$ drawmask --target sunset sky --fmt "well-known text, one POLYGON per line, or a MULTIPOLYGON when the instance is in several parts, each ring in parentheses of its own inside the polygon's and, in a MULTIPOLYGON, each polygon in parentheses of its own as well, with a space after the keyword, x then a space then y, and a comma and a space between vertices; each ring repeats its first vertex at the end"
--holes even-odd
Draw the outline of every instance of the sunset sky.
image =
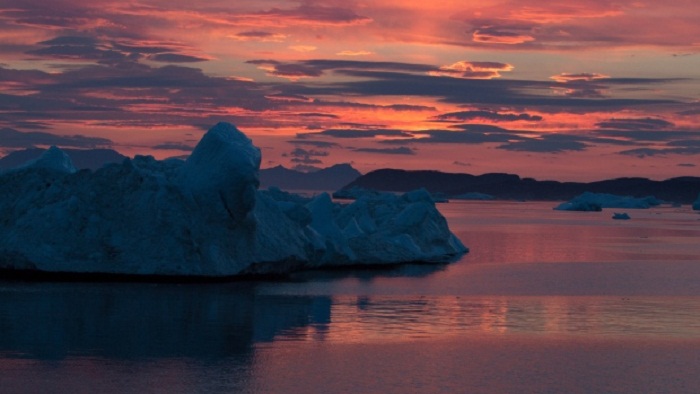
POLYGON ((280 165, 304 169, 348 162, 363 172, 378 168, 433 169, 466 173, 508 172, 539 179, 594 180, 623 176, 641 176, 656 179, 700 174, 700 8, 698 0, 541 2, 533 0, 427 1, 385 0, 371 1, 187 0, 0 0, 0 154, 29 147, 112 148, 126 155, 151 154, 158 158, 187 155, 205 130, 221 120, 234 123, 263 150, 263 167, 280 165))

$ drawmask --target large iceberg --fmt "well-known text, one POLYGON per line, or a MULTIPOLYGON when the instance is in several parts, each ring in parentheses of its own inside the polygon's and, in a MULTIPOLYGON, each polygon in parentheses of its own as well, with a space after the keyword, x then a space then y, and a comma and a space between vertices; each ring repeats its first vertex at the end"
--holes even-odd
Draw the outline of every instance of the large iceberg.
POLYGON ((651 207, 660 205, 661 201, 652 196, 638 198, 626 196, 621 196, 603 193, 597 193, 585 192, 569 201, 561 204, 554 208, 556 210, 579 211, 600 211, 604 208, 617 208, 640 209, 646 209, 651 207))
POLYGON ((75 172, 58 149, 51 149, 33 165, 0 174, 0 269, 52 272, 218 277, 260 273, 284 273, 291 270, 332 265, 351 265, 412 262, 448 262, 468 250, 451 232, 444 218, 437 210, 428 193, 421 190, 398 196, 387 194, 361 197, 351 204, 334 203, 326 193, 307 199, 274 189, 258 191, 260 152, 244 134, 231 124, 219 123, 207 132, 187 161, 175 160, 157 161, 151 157, 138 156, 93 172, 85 170, 75 172))

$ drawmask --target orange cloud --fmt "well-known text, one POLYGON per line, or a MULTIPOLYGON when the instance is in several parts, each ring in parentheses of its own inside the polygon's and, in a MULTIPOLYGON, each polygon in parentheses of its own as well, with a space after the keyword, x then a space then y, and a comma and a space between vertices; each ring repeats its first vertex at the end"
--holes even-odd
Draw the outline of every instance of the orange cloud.
POLYGON ((286 94, 281 94, 270 94, 265 96, 265 98, 274 101, 284 102, 299 103, 310 103, 314 100, 312 98, 300 95, 286 94))
POLYGON ((501 77, 501 72, 508 72, 514 69, 514 66, 509 64, 494 62, 480 62, 460 61, 449 65, 441 66, 438 71, 431 71, 427 74, 434 76, 444 76, 469 79, 491 79, 501 77))
POLYGON ((374 53, 373 52, 361 50, 357 51, 346 50, 336 53, 336 55, 341 56, 366 56, 371 55, 374 53))
POLYGON ((288 48, 298 52, 311 52, 316 51, 317 47, 309 45, 292 45, 294 46, 289 46, 288 48))
POLYGON ((591 81, 610 78, 610 76, 602 74, 596 73, 578 73, 574 74, 570 73, 562 73, 549 78, 562 83, 577 81, 591 81))
POLYGON ((238 26, 283 28, 302 25, 323 26, 358 26, 372 22, 371 18, 361 15, 348 8, 304 4, 293 8, 271 8, 263 10, 255 10, 256 4, 252 2, 248 4, 238 4, 234 7, 213 9, 192 4, 167 7, 147 6, 142 4, 110 5, 108 10, 115 15, 139 18, 146 18, 173 23, 179 28, 193 28, 209 30, 224 27, 238 26))
POLYGON ((259 69, 266 71, 268 75, 287 79, 291 81, 297 81, 302 78, 320 77, 323 73, 322 69, 300 63, 282 63, 272 60, 256 60, 247 62, 249 63, 257 65, 259 69))
POLYGON ((278 33, 274 33, 270 32, 253 30, 254 31, 246 31, 227 36, 240 41, 248 41, 271 42, 283 42, 287 37, 287 35, 278 33))
POLYGON ((589 4, 569 4, 560 6, 550 6, 546 8, 531 6, 525 6, 520 9, 512 10, 509 14, 509 18, 528 21, 544 24, 555 23, 560 23, 574 19, 581 18, 596 18, 615 17, 624 15, 623 11, 619 9, 619 6, 614 6, 610 9, 603 8, 597 9, 589 4))
POLYGON ((299 23, 305 23, 316 25, 332 25, 343 26, 362 25, 372 22, 371 18, 357 14, 353 10, 346 8, 318 6, 312 5, 304 5, 291 9, 285 9, 273 8, 269 10, 248 15, 247 17, 252 18, 260 17, 270 19, 285 19, 299 23))

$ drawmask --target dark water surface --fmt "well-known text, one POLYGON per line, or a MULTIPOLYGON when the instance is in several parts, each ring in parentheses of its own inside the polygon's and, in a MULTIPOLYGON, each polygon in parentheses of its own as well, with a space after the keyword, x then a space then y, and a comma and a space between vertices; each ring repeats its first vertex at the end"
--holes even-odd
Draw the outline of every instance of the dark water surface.
POLYGON ((628 211, 631 221, 612 221, 612 211, 589 213, 552 211, 553 203, 462 202, 440 205, 454 231, 472 251, 455 264, 439 266, 410 265, 391 269, 299 273, 286 281, 215 284, 75 283, 0 282, 0 393, 46 392, 105 393, 143 392, 344 393, 700 393, 700 215, 686 207, 628 211))

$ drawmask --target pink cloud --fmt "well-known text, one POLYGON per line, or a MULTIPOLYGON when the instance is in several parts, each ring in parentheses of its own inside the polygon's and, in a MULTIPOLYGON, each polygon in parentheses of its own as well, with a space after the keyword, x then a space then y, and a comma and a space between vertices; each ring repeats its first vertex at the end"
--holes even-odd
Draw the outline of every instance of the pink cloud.
POLYGON ((434 76, 446 76, 458 78, 473 79, 491 79, 501 77, 501 72, 508 72, 513 70, 515 67, 509 64, 494 62, 482 62, 460 61, 452 64, 442 66, 436 71, 429 71, 428 74, 434 76))
POLYGON ((287 35, 278 33, 274 33, 265 31, 258 31, 255 30, 251 31, 245 31, 235 34, 228 36, 240 41, 249 41, 272 42, 283 42, 287 37, 287 35))
POLYGON ((592 81, 610 78, 610 76, 602 74, 596 73, 561 73, 561 74, 549 77, 558 82, 564 83, 568 82, 577 81, 592 81))
POLYGON ((473 41, 478 43, 493 44, 498 44, 515 45, 535 41, 535 37, 527 34, 522 34, 517 32, 509 31, 491 27, 486 27, 475 30, 472 34, 473 41))
POLYGON ((337 53, 336 54, 336 55, 341 56, 368 56, 373 54, 374 53, 370 51, 360 50, 355 51, 349 50, 344 50, 337 53))

